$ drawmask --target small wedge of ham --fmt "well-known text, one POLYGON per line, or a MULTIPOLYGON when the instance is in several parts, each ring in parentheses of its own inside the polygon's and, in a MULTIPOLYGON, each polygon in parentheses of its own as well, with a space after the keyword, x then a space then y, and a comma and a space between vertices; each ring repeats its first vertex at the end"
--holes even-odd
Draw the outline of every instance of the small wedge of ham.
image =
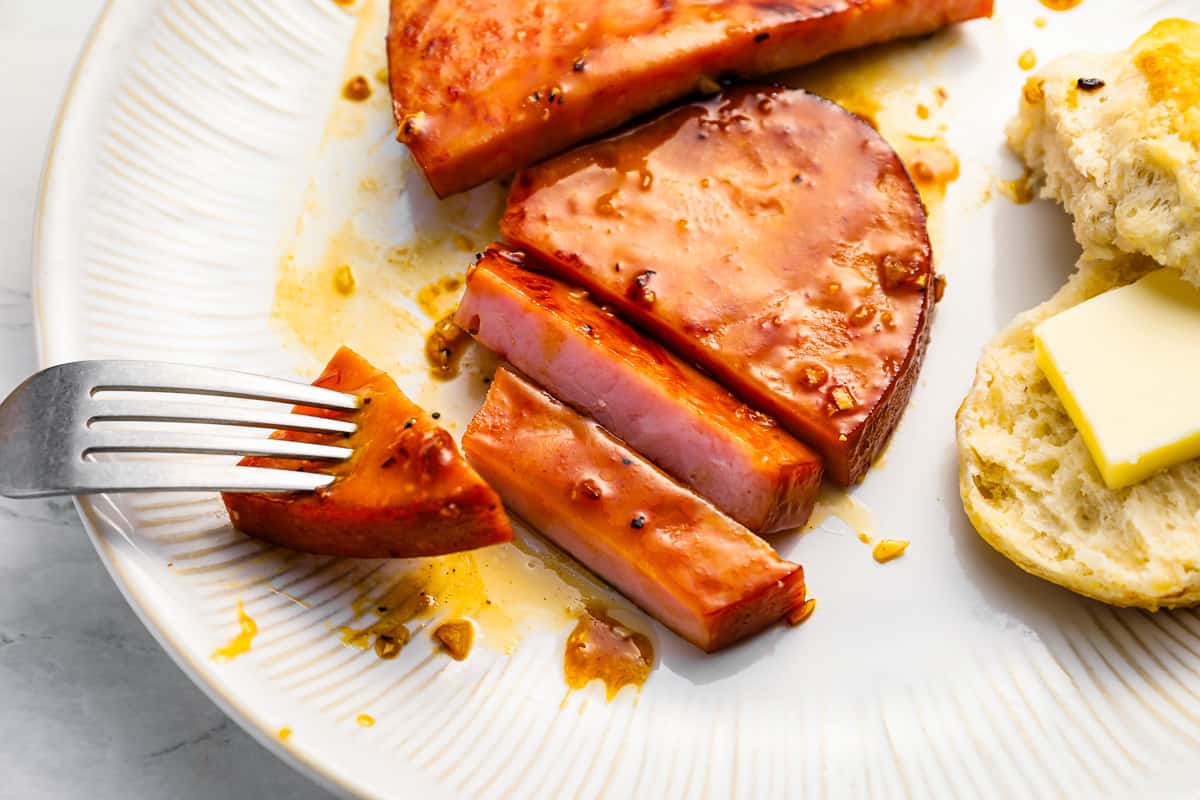
POLYGON ((468 273, 465 292, 455 317, 456 323, 559 399, 584 412, 657 465, 753 532, 771 532, 801 526, 808 519, 818 492, 822 469, 820 457, 782 430, 771 418, 751 409, 719 385, 588 298, 587 292, 526 268, 523 254, 492 245, 468 273))
POLYGON ((512 510, 679 635, 707 652, 719 650, 776 622, 805 601, 803 568, 780 558, 768 544, 677 483, 600 426, 503 367, 496 374, 483 407, 473 419, 462 441, 467 457, 512 510))
POLYGON ((332 474, 336 480, 326 488, 313 492, 283 493, 223 493, 223 498, 233 526, 249 536, 301 552, 357 558, 415 558, 448 554, 510 542, 514 534, 497 495, 464 460, 449 433, 404 394, 391 377, 348 348, 340 347, 313 385, 359 395, 361 410, 352 413, 296 406, 294 413, 339 419, 352 418, 358 429, 346 439, 342 435, 288 430, 274 432, 273 439, 348 446, 354 454, 343 462, 304 461, 275 457, 246 457, 242 465, 332 474))

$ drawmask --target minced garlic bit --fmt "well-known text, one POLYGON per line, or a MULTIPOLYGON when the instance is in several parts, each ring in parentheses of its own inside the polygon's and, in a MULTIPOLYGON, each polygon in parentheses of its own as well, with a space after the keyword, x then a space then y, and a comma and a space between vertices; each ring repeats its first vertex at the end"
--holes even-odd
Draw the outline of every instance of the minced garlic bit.
POLYGON ((800 381, 802 386, 806 389, 812 390, 820 387, 828 380, 829 374, 827 370, 822 366, 818 364, 812 364, 803 366, 800 373, 800 381))
POLYGON ((835 386, 831 392, 831 397, 833 405, 837 411, 845 412, 854 409, 856 405, 855 399, 849 389, 843 386, 835 386))
POLYGON ((790 612, 786 619, 788 624, 792 626, 796 626, 801 624, 811 617, 816 608, 817 602, 815 598, 808 598, 802 605, 790 612))
POLYGON ((342 90, 342 95, 345 99, 356 102, 361 102, 369 99, 372 93, 372 89, 370 84, 366 77, 362 75, 356 75, 347 81, 342 90))
POLYGON ((872 554, 874 559, 880 563, 885 563, 895 559, 904 554, 910 543, 909 541, 905 540, 884 539, 877 543, 872 554))
POLYGON ((377 635, 373 646, 377 656, 382 659, 389 660, 397 657, 401 651, 411 638, 411 634, 407 628, 401 625, 394 628, 385 633, 381 633, 377 635))
POLYGON ((850 323, 857 327, 862 327, 868 324, 875 315, 876 309, 869 303, 864 303, 859 305, 850 313, 849 318, 850 323))
POLYGON ((934 301, 939 302, 943 299, 947 282, 946 277, 942 274, 939 273, 934 275, 934 301))
POLYGON ((474 629, 473 624, 467 619, 456 619, 442 623, 435 629, 433 636, 441 645, 451 657, 458 661, 462 661, 467 658, 473 645, 474 629))
POLYGON ((333 282, 335 290, 340 294, 348 296, 354 292, 356 285, 356 280, 352 268, 346 264, 342 264, 335 269, 333 276, 333 282))

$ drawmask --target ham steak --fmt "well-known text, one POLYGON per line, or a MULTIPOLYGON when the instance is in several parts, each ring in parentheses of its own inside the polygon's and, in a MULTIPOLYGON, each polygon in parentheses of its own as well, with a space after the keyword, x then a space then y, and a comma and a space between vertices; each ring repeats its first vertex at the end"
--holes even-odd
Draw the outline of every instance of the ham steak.
POLYGON ((407 143, 435 191, 442 196, 462 191, 535 162, 665 104, 715 86, 714 80, 731 76, 752 77, 812 62, 829 54, 894 39, 930 33, 953 23, 991 15, 992 0, 675 0, 607 0, 597 3, 562 0, 392 0, 387 46, 391 90, 400 139, 407 143))
POLYGON ((462 442, 468 457, 514 512, 685 639, 708 652, 723 648, 777 621, 805 602, 803 568, 780 558, 768 544, 671 479, 602 428, 503 367, 496 374, 483 407, 473 419, 462 442))
POLYGON ((826 472, 843 485, 859 480, 888 439, 910 397, 926 346, 935 284, 924 207, 899 157, 871 126, 836 105, 800 90, 743 87, 704 101, 685 105, 632 129, 579 148, 517 174, 500 227, 507 240, 552 271, 585 288, 681 354, 699 364, 748 404, 770 415, 825 458, 826 472))
MULTIPOLYGON (((352 418, 359 428, 347 440, 331 434, 276 432, 273 437, 352 447, 354 453, 348 460, 331 466, 328 462, 300 462, 276 458, 250 457, 242 460, 243 465, 333 473, 337 479, 328 488, 314 492, 287 494, 226 493, 222 496, 234 527, 248 535, 302 552, 364 558, 393 558, 441 555, 511 541, 513 531, 497 495, 462 458, 451 436, 405 396, 391 378, 345 346, 336 353, 314 385, 359 395, 363 406, 352 418)), ((342 418, 346 413, 297 407, 296 413, 342 418)))
POLYGON ((818 491, 822 469, 820 457, 782 430, 771 418, 744 405, 720 385, 625 323, 612 310, 592 302, 587 292, 526 268, 523 254, 492 245, 467 273, 466 288, 455 317, 457 324, 561 400, 587 414, 669 474, 753 531, 769 532, 802 526, 811 512, 818 491))

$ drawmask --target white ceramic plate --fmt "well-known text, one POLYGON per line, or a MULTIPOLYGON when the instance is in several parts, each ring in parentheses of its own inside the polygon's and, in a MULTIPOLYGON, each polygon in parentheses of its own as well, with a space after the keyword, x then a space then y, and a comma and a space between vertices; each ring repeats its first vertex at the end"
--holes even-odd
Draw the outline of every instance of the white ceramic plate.
MULTIPOLYGON (((628 687, 608 704, 599 684, 568 694, 562 675, 562 649, 580 593, 544 566, 537 540, 468 562, 511 618, 484 620, 482 645, 462 664, 444 657, 421 634, 392 662, 342 643, 337 627, 370 621, 369 605, 405 565, 303 557, 264 547, 230 530, 215 496, 98 497, 79 502, 80 511, 99 553, 134 608, 184 670, 241 724, 298 767, 346 793, 374 796, 845 797, 937 796, 1178 797, 1196 795, 1194 767, 1200 754, 1200 617, 1190 612, 1150 614, 1100 607, 1025 575, 983 546, 967 524, 957 499, 952 419, 982 345, 1001 325, 1060 286, 1076 255, 1065 216, 1049 203, 1015 206, 994 191, 995 180, 1020 173, 1001 142, 1023 78, 1016 56, 1031 47, 1041 60, 1075 48, 1120 48, 1158 17, 1200 15, 1200 3, 1088 0, 1076 11, 1054 14, 1032 0, 1006 0, 997 18, 894 54, 896 69, 875 69, 873 80, 894 83, 882 116, 906 126, 917 101, 928 102, 963 170, 937 215, 940 267, 950 279, 916 397, 885 458, 854 495, 873 511, 877 534, 913 541, 907 556, 877 566, 851 527, 831 516, 807 533, 777 540, 783 554, 804 563, 820 611, 800 629, 776 628, 722 655, 702 656, 627 607, 619 613, 655 638, 660 662, 641 692, 628 687), (236 632, 239 599, 260 627, 250 652, 226 663, 210 655, 236 632), (933 100, 937 85, 949 92, 944 107, 933 100)), ((420 337, 427 326, 415 290, 440 274, 460 272, 492 226, 502 189, 493 185, 438 205, 392 135, 385 88, 373 77, 382 64, 383 0, 360 0, 348 10, 328 0, 114 0, 101 20, 72 85, 48 165, 34 266, 42 363, 97 357, 155 358, 308 376, 343 338, 397 373, 402 386, 460 430, 482 393, 483 358, 450 383, 431 383, 421 366, 420 337), (352 301, 338 301, 328 289, 329 271, 344 260, 355 268, 359 287, 352 301), (367 74, 376 96, 359 106, 338 97, 347 75, 367 74)))

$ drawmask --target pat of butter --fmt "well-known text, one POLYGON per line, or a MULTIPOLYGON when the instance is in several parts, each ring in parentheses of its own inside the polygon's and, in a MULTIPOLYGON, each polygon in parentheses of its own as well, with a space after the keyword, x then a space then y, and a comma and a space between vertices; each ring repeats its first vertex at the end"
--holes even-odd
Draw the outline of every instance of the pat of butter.
POLYGON ((1169 466, 1200 457, 1200 291, 1167 268, 1149 274, 1132 284, 1106 292, 1041 323, 1035 330, 1036 360, 1077 427, 1107 486, 1115 489, 1130 486, 1169 466))

